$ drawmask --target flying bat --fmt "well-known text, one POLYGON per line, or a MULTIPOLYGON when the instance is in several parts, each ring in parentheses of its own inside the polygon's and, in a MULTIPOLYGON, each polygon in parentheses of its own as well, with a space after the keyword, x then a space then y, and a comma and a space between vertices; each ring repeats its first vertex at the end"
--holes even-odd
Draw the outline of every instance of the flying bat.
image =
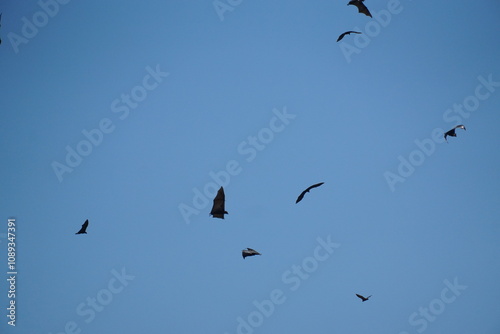
POLYGON ((348 4, 349 5, 353 5, 357 7, 359 13, 362 13, 370 17, 372 17, 372 16, 368 9, 364 4, 363 1, 365 0, 350 0, 348 4))
POLYGON ((261 255, 260 253, 250 248, 249 248, 242 250, 242 255, 245 260, 245 257, 250 256, 261 255))
POLYGON ((225 209, 225 196, 223 187, 221 186, 217 193, 217 194, 213 201, 213 205, 212 209, 210 213, 214 218, 219 218, 224 219, 224 214, 228 214, 228 213, 225 209))
POLYGON ((337 42, 338 42, 343 39, 345 35, 348 35, 352 33, 361 34, 361 32, 352 31, 348 31, 343 33, 338 37, 337 42))
POLYGON ((357 294, 355 295, 363 301, 361 302, 364 302, 368 300, 371 296, 371 295, 367 297, 365 297, 359 294, 357 294))
POLYGON ((445 133, 444 136, 444 137, 447 142, 447 136, 455 137, 457 136, 455 132, 455 129, 460 128, 466 130, 466 129, 464 125, 457 125, 457 126, 450 130, 445 133))
POLYGON ((312 185, 312 186, 309 187, 300 194, 297 199, 296 202, 297 203, 301 201, 306 193, 310 191, 312 189, 320 186, 325 183, 323 182, 312 185))
POLYGON ((82 226, 80 230, 76 233, 74 234, 87 234, 86 230, 88 226, 89 223, 88 218, 82 225, 82 226))

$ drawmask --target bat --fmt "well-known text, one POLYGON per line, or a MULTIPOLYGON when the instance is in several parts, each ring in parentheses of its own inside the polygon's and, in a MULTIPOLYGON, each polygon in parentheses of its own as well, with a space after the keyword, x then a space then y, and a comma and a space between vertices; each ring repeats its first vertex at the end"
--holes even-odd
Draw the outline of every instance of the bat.
POLYGON ((245 260, 245 257, 250 256, 261 255, 260 253, 250 248, 249 248, 242 250, 242 255, 245 260))
POLYGON ((217 193, 217 194, 213 201, 213 205, 212 209, 210 213, 214 218, 219 218, 224 219, 224 214, 228 214, 228 213, 225 209, 225 196, 223 187, 221 186, 217 193))
POLYGON ((359 13, 362 13, 370 17, 372 17, 372 16, 368 9, 364 4, 363 1, 365 0, 350 0, 348 4, 349 5, 353 5, 357 7, 359 13))
POLYGON ((343 33, 338 37, 337 42, 338 42, 343 39, 345 35, 348 35, 352 33, 361 34, 363 33, 360 32, 352 31, 348 31, 343 33))
POLYGON ((357 294, 355 295, 363 301, 361 302, 364 302, 368 300, 371 296, 371 295, 367 297, 365 297, 359 294, 357 294))
POLYGON ((82 225, 82 226, 80 230, 76 233, 74 234, 87 234, 86 230, 88 226, 89 223, 88 218, 82 225))
POLYGON ((447 136, 455 137, 457 136, 455 132, 455 129, 460 128, 466 130, 466 129, 464 125, 457 125, 457 126, 450 130, 445 133, 444 136, 444 137, 447 142, 447 136))
POLYGON ((309 187, 300 194, 297 199, 296 202, 297 203, 301 201, 306 193, 310 191, 312 189, 320 186, 325 183, 323 182, 312 185, 312 186, 309 187))

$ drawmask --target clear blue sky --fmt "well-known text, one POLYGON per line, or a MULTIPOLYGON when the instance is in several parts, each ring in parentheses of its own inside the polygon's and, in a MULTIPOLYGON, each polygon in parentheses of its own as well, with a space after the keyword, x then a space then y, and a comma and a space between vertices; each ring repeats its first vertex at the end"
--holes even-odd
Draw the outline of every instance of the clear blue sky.
POLYGON ((491 0, 481 2, 365 0, 373 18, 361 14, 345 0, 291 1, 229 0, 211 1, 43 1, 1 2, 0 59, 2 162, 0 245, 2 268, 0 333, 355 333, 500 333, 500 176, 500 138, 497 131, 500 123, 500 2, 491 0), (7 219, 15 216, 17 229, 16 327, 8 326, 7 245, 7 219), (209 217, 213 194, 223 184, 228 214, 224 220, 209 217), (295 204, 300 191, 317 182, 326 183, 295 204), (455 133, 445 144, 442 133, 460 123, 466 126, 455 133), (241 249, 254 248, 263 255, 242 259, 241 249), (74 235, 87 218, 90 222, 87 235, 74 235), (337 44, 337 36, 351 29, 364 34, 347 36, 337 44), (363 304, 355 293, 373 297, 363 304))

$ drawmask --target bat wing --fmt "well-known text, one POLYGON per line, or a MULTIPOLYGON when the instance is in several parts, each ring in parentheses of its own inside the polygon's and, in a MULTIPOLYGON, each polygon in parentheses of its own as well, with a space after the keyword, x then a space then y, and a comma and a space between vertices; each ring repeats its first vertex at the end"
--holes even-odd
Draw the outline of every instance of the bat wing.
POLYGON ((352 33, 361 34, 361 32, 352 31, 348 31, 343 33, 338 37, 337 42, 338 42, 343 39, 345 35, 348 35, 352 33))
POLYGON ((337 42, 338 42, 343 39, 346 34, 347 34, 349 33, 345 32, 343 33, 338 37, 337 42))
POLYGON ((308 190, 304 190, 298 197, 296 201, 296 203, 300 202, 303 198, 305 194, 307 191, 308 190))
POLYGON ((459 128, 465 130, 466 130, 465 126, 463 125, 457 125, 452 129, 446 132, 444 135, 445 140, 447 141, 447 136, 457 137, 456 136, 456 134, 455 129, 459 128))
POLYGON ((309 187, 300 194, 297 199, 296 202, 297 203, 301 201, 306 193, 310 191, 312 189, 320 186, 325 183, 324 182, 320 182, 320 183, 315 184, 309 187))
POLYGON ((251 255, 249 251, 248 250, 247 248, 246 250, 242 250, 242 256, 245 260, 246 257, 251 255))
POLYGON ((225 210, 225 196, 223 187, 221 185, 221 187, 218 191, 216 196, 213 201, 213 205, 212 209, 210 213, 214 218, 219 218, 224 219, 224 214, 228 214, 225 210))
POLYGON ((445 140, 447 136, 450 136, 455 137, 456 136, 455 129, 454 127, 453 129, 452 129, 448 131, 444 134, 445 138, 445 140))
POLYGON ((311 186, 306 189, 307 192, 312 189, 320 186, 324 184, 324 182, 320 182, 320 183, 315 184, 311 186))
POLYGON ((262 254, 257 251, 250 248, 246 248, 253 254, 251 255, 260 255, 262 254))
POLYGON ((358 12, 366 15, 370 17, 372 17, 372 16, 368 9, 361 0, 351 0, 348 4, 356 6, 358 8, 358 12))
POLYGON ((86 233, 86 229, 87 229, 89 223, 87 218, 87 220, 83 223, 81 229, 75 234, 82 234, 86 233))
POLYGON ((248 249, 242 251, 242 255, 245 260, 245 257, 250 256, 261 255, 260 253, 250 248, 246 248, 248 249))

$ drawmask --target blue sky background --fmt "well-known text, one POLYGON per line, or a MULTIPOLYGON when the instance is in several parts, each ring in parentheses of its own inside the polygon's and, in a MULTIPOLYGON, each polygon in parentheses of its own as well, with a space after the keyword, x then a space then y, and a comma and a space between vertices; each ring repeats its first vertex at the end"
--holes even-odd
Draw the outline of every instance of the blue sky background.
MULTIPOLYGON (((211 1, 136 1, 72 1, 57 6, 48 0, 49 16, 37 1, 1 1, 0 55, 2 183, 0 189, 2 220, 0 233, 7 233, 7 218, 16 217, 17 253, 16 327, 7 325, 8 288, 2 280, 0 332, 4 333, 62 333, 131 333, 455 333, 500 333, 500 219, 499 137, 500 111, 500 2, 493 0, 479 2, 366 0, 374 19, 361 14, 345 1, 234 1, 220 17, 211 1), (97 129, 103 121, 109 123, 108 131, 73 170, 57 177, 53 163, 66 164, 67 149, 88 149, 83 132, 97 129), (225 220, 210 218, 212 172, 221 175, 228 163, 237 164, 236 172, 224 181, 227 215, 225 220), (266 316, 254 305, 281 291, 281 299, 266 316), (317 251, 318 238, 340 244, 332 254, 317 251), (441 134, 459 123, 468 127, 444 144, 441 134), (318 182, 325 182, 296 205, 294 200, 304 188, 318 182), (241 249, 254 248, 263 255, 242 260, 241 249), (132 109, 121 98, 133 93, 141 98, 132 109), (338 44, 335 39, 346 30, 360 30, 364 35, 350 35, 338 44), (90 222, 87 235, 74 235, 87 218, 90 222), (207 188, 208 195, 194 204, 196 191, 207 188), (379 22, 375 13, 392 13, 389 22, 379 22), (276 121, 276 113, 291 115, 287 124, 276 121), (100 311, 92 311, 87 298, 96 298, 100 311), (116 272, 131 276, 123 284, 116 280, 116 272), (309 275, 294 273, 294 266, 305 266, 309 275), (155 69, 163 73, 156 81, 147 75, 155 69), (461 116, 453 106, 470 103, 461 116), (252 149, 250 136, 258 138, 260 150, 252 149), (364 304, 354 294, 374 295, 364 304), (180 209, 189 207, 196 213, 183 216, 180 209), (446 283, 460 285, 455 294, 446 283), (26 26, 38 21, 36 32, 26 26), (415 142, 426 142, 425 152, 415 142)), ((6 234, 0 234, 3 275, 7 278, 6 234)))

